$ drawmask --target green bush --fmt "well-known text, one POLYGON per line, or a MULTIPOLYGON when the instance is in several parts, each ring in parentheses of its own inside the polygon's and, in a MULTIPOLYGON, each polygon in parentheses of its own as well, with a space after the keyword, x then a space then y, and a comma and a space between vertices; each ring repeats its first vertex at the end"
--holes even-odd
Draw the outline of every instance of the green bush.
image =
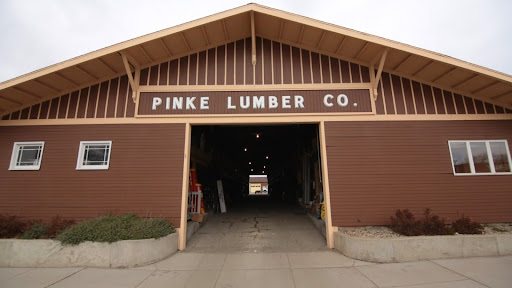
POLYGON ((46 238, 48 233, 49 229, 48 225, 41 223, 37 222, 28 228, 20 238, 23 239, 39 239, 46 238))
POLYGON ((106 242, 110 243, 122 240, 131 240, 155 238, 159 238, 175 232, 175 230, 170 223, 161 218, 154 218, 145 220, 133 214, 116 215, 111 215, 90 220, 67 228, 57 235, 56 239, 61 241, 64 244, 76 245, 82 242, 88 241, 99 242, 106 242))

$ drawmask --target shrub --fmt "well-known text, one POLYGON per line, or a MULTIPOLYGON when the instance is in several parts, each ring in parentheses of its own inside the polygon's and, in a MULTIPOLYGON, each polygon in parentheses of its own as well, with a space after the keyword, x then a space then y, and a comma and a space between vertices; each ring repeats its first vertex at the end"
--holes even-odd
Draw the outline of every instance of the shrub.
POLYGON ((59 233, 61 231, 68 227, 73 225, 77 223, 74 220, 70 219, 64 219, 58 215, 56 215, 56 216, 52 218, 50 222, 49 227, 47 234, 48 238, 55 238, 59 233))
POLYGON ((46 238, 48 233, 49 229, 48 225, 38 222, 36 222, 28 228, 25 232, 21 237, 21 239, 39 239, 46 238))
POLYGON ((464 214, 463 215, 453 222, 451 226, 454 231, 460 234, 482 234, 484 228, 480 223, 473 221, 468 217, 465 217, 464 214))
POLYGON ((424 218, 420 220, 416 220, 415 217, 411 211, 407 209, 400 210, 396 210, 395 217, 391 216, 391 224, 390 228, 394 231, 400 234, 407 236, 432 235, 452 235, 453 231, 447 226, 444 219, 432 214, 430 209, 428 207, 424 213, 424 218))
POLYGON ((420 226, 419 221, 416 220, 413 214, 410 210, 406 209, 400 210, 399 209, 395 211, 395 217, 391 216, 391 224, 390 228, 397 233, 407 236, 414 236, 421 235, 420 226))
POLYGON ((90 220, 67 228, 60 233, 56 238, 64 244, 76 245, 82 242, 88 241, 99 242, 106 242, 110 243, 122 240, 133 240, 140 239, 159 238, 175 232, 175 230, 170 223, 161 218, 156 218, 145 220, 132 214, 126 214, 117 216, 111 215, 90 220))
POLYGON ((441 218, 437 215, 431 214, 431 209, 427 208, 424 213, 424 218, 421 222, 422 230, 422 235, 453 235, 454 233, 452 229, 446 225, 445 219, 441 218))
POLYGON ((26 228, 27 224, 23 221, 19 220, 17 216, 1 215, 0 213, 0 238, 14 238, 22 234, 23 232, 26 228))

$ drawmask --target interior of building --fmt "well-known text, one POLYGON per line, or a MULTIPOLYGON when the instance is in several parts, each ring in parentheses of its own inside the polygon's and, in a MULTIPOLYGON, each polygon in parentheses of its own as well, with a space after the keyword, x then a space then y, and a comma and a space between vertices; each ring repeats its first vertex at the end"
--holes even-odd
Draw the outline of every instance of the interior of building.
POLYGON ((218 211, 217 180, 222 180, 225 200, 227 208, 243 205, 258 205, 271 202, 282 202, 310 207, 320 200, 321 188, 321 170, 318 137, 318 124, 296 124, 294 125, 280 125, 264 126, 258 125, 246 126, 225 126, 213 125, 192 127, 191 152, 191 169, 195 169, 197 174, 197 182, 201 184, 204 197, 205 207, 208 210, 218 211), (250 193, 250 175, 255 176, 267 176, 268 182, 268 193, 250 193))

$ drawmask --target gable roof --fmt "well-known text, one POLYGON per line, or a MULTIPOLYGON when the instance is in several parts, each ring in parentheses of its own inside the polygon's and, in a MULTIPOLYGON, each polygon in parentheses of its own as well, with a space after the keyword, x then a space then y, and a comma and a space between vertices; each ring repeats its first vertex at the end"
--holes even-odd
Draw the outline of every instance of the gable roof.
POLYGON ((443 55, 390 40, 257 4, 250 4, 243 6, 146 35, 95 51, 33 72, 4 82, 0 84, 0 115, 29 106, 34 103, 61 95, 80 88, 125 74, 121 52, 128 56, 130 61, 141 68, 251 36, 251 13, 254 13, 254 24, 256 36, 293 45, 368 66, 378 65, 381 55, 388 49, 384 67, 385 71, 509 108, 512 108, 512 76, 443 55))

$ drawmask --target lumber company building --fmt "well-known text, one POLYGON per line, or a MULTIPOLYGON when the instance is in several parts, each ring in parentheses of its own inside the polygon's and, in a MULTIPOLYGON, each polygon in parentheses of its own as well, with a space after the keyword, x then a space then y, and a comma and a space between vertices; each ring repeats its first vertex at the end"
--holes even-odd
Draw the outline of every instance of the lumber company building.
POLYGON ((512 222, 512 182, 510 146, 512 139, 512 77, 498 72, 432 52, 304 17, 254 4, 250 4, 118 44, 0 83, 0 212, 30 218, 49 219, 57 214, 80 220, 110 213, 132 212, 142 216, 166 217, 179 230, 180 249, 185 249, 189 168, 195 168, 204 190, 217 179, 224 179, 227 201, 236 201, 239 191, 249 192, 249 175, 268 175, 268 190, 278 198, 310 204, 324 199, 327 246, 332 247, 333 231, 342 226, 385 225, 396 209, 431 209, 437 214, 452 219, 462 212, 481 222, 512 222))

